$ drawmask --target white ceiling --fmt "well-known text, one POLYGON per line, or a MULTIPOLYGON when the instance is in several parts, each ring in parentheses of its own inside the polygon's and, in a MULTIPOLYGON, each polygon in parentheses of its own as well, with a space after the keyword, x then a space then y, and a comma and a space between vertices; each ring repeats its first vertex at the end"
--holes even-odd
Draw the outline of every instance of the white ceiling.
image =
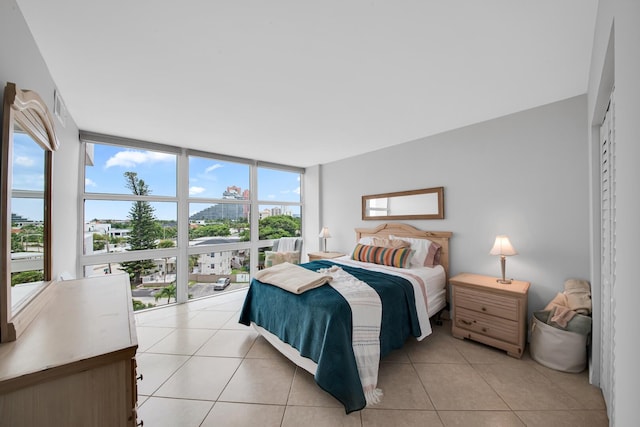
POLYGON ((169 1, 147 0, 17 0, 72 118, 84 130, 298 166, 321 164, 412 140, 578 95, 586 92, 597 5, 597 0, 413 0, 288 0, 179 0, 169 1))

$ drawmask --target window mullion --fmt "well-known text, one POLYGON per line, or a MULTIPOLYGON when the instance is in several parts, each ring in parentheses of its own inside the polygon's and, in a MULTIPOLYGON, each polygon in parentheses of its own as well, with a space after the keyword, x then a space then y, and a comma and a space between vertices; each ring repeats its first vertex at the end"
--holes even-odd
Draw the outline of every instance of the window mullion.
POLYGON ((189 273, 188 269, 189 263, 189 256, 188 252, 189 244, 189 202, 188 198, 189 190, 189 159, 185 148, 181 152, 178 156, 177 167, 177 189, 178 201, 177 224, 177 246, 178 246, 176 287, 176 299, 179 304, 188 301, 188 283, 189 273))

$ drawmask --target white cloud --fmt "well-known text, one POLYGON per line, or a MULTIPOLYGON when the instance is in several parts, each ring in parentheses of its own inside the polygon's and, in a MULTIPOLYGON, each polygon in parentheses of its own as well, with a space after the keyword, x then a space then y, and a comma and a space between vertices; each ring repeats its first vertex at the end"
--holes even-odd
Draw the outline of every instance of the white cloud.
POLYGON ((17 156, 15 159, 15 163, 20 166, 29 167, 34 165, 34 161, 32 158, 24 156, 17 156))
POLYGON ((85 178, 85 187, 97 187, 97 184, 92 180, 88 178, 85 178))
POLYGON ((117 153, 106 161, 105 168, 117 166, 131 168, 143 163, 151 163, 173 161, 176 159, 175 155, 165 153, 161 153, 149 151, 143 151, 125 150, 117 153))
POLYGON ((298 187, 292 191, 295 193, 296 194, 300 194, 300 187, 298 187))
POLYGON ((205 171, 205 173, 208 173, 213 171, 219 168, 223 167, 223 165, 218 163, 216 164, 215 164, 206 168, 205 171))
POLYGON ((194 186, 193 186, 189 188, 189 194, 190 196, 199 194, 203 193, 206 189, 202 187, 194 186))

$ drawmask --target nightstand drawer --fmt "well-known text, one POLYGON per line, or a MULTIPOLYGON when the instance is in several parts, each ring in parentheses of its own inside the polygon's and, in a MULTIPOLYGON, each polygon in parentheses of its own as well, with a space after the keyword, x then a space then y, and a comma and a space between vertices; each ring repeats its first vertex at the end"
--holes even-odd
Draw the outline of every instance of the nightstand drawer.
POLYGON ((518 326, 518 322, 495 317, 478 312, 469 310, 458 306, 455 313, 455 325, 460 328, 475 332, 511 343, 518 343, 519 333, 518 326))
POLYGON ((455 286, 455 303, 456 307, 463 307, 468 309, 514 321, 519 319, 518 301, 513 298, 492 294, 463 287, 455 286))

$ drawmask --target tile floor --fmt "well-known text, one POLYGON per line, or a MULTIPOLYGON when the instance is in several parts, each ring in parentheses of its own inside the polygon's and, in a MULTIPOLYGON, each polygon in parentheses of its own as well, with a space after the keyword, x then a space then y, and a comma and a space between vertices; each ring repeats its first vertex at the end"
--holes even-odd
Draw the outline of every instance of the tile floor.
POLYGON ((462 341, 451 337, 449 322, 434 327, 434 334, 420 342, 410 339, 403 349, 394 352, 382 361, 379 372, 379 386, 385 394, 379 405, 346 415, 340 403, 316 385, 311 375, 292 364, 251 329, 236 323, 246 291, 235 291, 187 303, 136 313, 139 346, 137 371, 144 376, 138 384, 140 418, 148 427, 233 426, 458 426, 608 426, 605 405, 600 390, 588 384, 587 372, 572 374, 554 371, 536 363, 527 354, 520 360, 509 357, 502 351, 466 340, 462 341))

